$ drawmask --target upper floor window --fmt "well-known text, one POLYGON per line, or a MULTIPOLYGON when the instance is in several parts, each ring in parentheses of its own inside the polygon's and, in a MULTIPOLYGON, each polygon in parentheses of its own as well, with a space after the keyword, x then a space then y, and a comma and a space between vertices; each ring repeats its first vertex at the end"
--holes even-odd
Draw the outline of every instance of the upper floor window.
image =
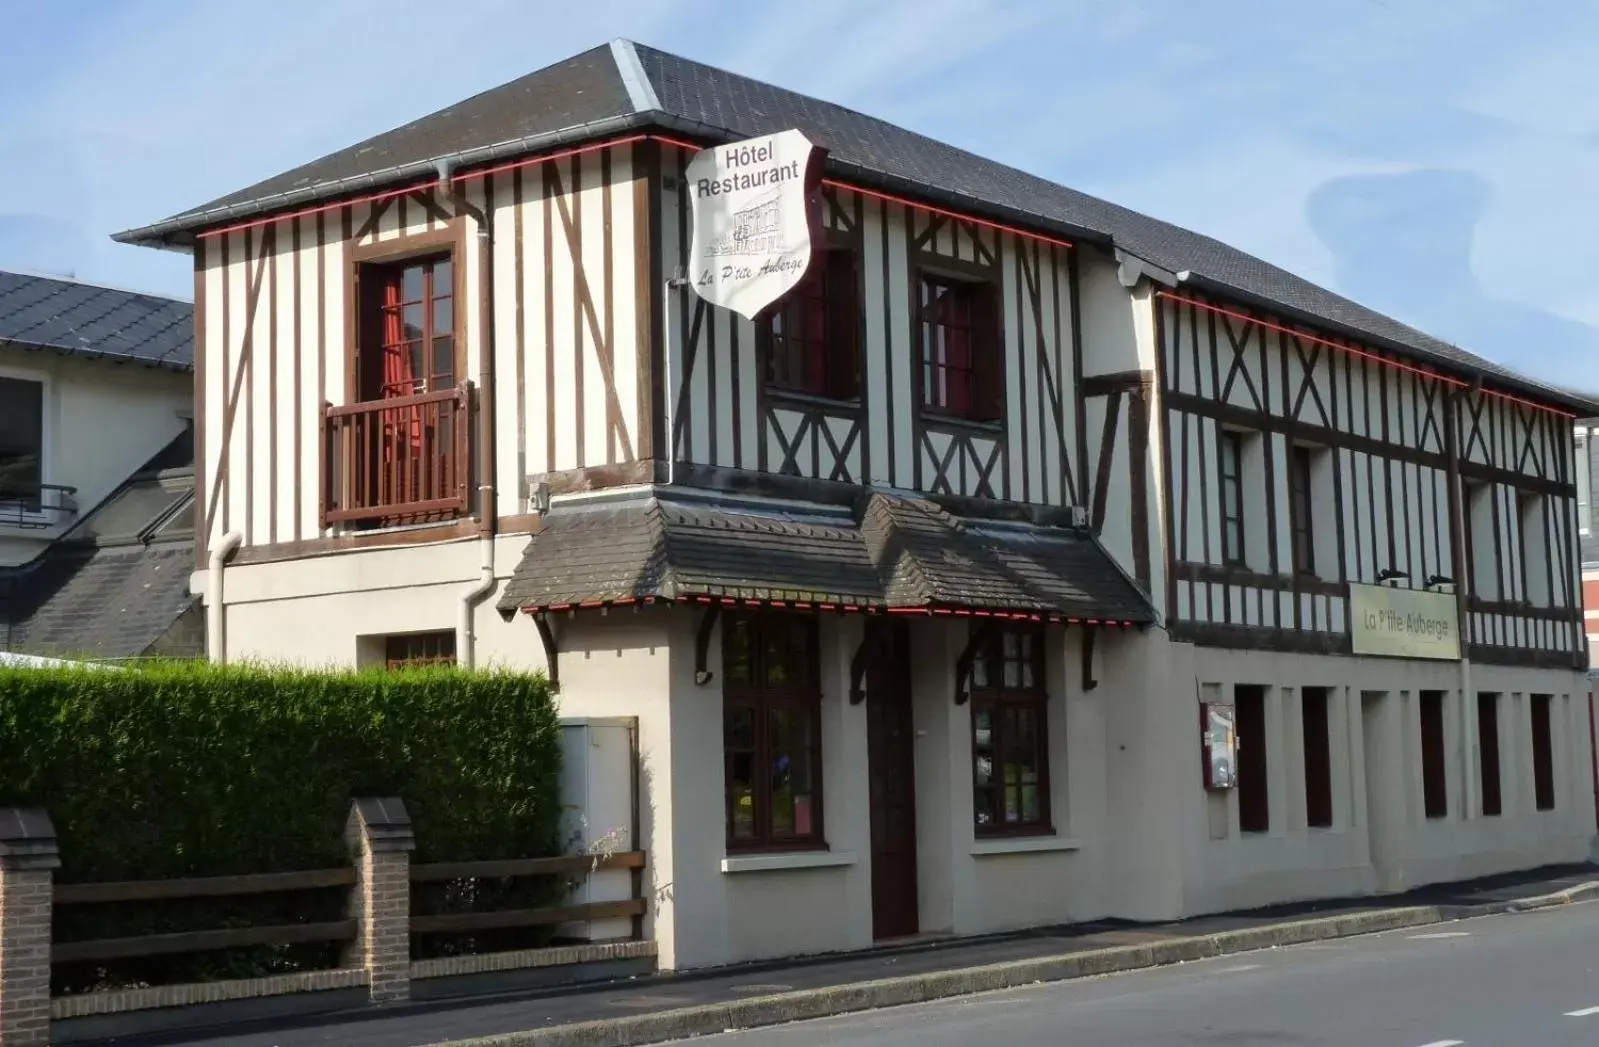
POLYGON ((41 486, 43 482, 44 418, 44 387, 41 382, 0 376, 0 502, 21 503, 26 507, 37 508, 41 498, 41 486))
POLYGON ((807 277, 773 313, 769 322, 769 340, 766 356, 766 380, 769 387, 838 400, 856 400, 860 394, 860 312, 855 253, 845 249, 829 249, 816 261, 807 277))
POLYGON ((1220 487, 1222 534, 1222 556, 1225 564, 1240 565, 1245 563, 1243 487, 1242 482, 1243 448, 1243 434, 1225 429, 1220 435, 1220 487))
POLYGON ((1524 601, 1540 607, 1549 606, 1551 601, 1550 581, 1551 577, 1546 504, 1543 495, 1520 492, 1516 495, 1518 534, 1520 542, 1519 559, 1521 574, 1521 594, 1524 601))
POLYGON ((924 274, 920 283, 921 369, 921 404, 925 410, 977 422, 997 422, 1003 420, 1003 346, 993 284, 924 274))
POLYGON ((1315 575, 1315 554, 1312 482, 1313 449, 1306 446, 1292 446, 1289 464, 1289 485, 1293 556, 1296 573, 1315 575))
POLYGON ((1037 628, 1003 628, 991 633, 972 663, 971 686, 974 774, 974 821, 977 834, 1003 834, 1009 832, 1046 832, 1050 829, 1048 751, 1044 681, 1044 632, 1037 628))
POLYGON ((821 798, 819 657, 817 622, 815 616, 770 612, 729 615, 723 618, 724 789, 727 846, 731 849, 750 850, 819 847, 823 845, 821 798))
POLYGON ((1495 524, 1497 517, 1493 487, 1488 483, 1463 480, 1463 520, 1467 568, 1472 594, 1490 600, 1500 600, 1500 591, 1498 562, 1501 554, 1495 524))
POLYGON ((387 263, 366 263, 360 270, 362 318, 355 368, 358 400, 367 401, 410 396, 453 388, 458 380, 457 370, 454 266, 452 258, 447 254, 387 263))

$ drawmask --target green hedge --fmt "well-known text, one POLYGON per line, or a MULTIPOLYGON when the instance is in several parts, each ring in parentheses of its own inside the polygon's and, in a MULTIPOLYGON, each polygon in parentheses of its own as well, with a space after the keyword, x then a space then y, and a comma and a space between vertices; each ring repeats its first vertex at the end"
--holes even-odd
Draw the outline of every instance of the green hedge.
MULTIPOLYGON (((543 676, 437 669, 324 673, 184 662, 117 670, 0 668, 0 806, 36 805, 49 810, 60 838, 62 863, 57 882, 91 882, 283 871, 348 865, 342 834, 352 796, 403 797, 416 828, 418 862, 539 856, 559 853, 559 732, 552 694, 543 676)), ((178 914, 129 906, 80 935, 58 920, 58 937, 99 937, 164 930, 192 922, 178 914)), ((319 907, 336 914, 336 896, 319 905, 304 897, 254 904, 256 916, 310 918, 319 907)), ((250 913, 215 908, 210 917, 250 922, 250 913)), ((244 964, 253 972, 285 967, 257 956, 244 964)), ((237 964, 211 976, 239 976, 237 964)), ((558 885, 547 885, 535 895, 559 894, 558 885)), ((321 962, 295 959, 288 968, 321 962)))

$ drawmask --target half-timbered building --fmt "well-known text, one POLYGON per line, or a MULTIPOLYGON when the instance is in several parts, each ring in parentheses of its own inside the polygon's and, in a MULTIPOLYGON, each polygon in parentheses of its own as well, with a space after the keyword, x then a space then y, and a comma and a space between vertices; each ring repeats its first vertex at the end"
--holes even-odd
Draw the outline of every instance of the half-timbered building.
POLYGON ((853 947, 918 932, 972 933, 1108 916, 1153 919, 1301 898, 1365 893, 1585 857, 1593 830, 1570 420, 1599 406, 1526 380, 1223 245, 831 104, 619 40, 120 239, 195 256, 198 543, 193 587, 206 596, 216 657, 396 665, 439 660, 546 670, 570 715, 639 718, 642 797, 637 835, 654 885, 648 920, 666 968, 853 947), (681 280, 690 231, 686 165, 700 148, 793 128, 828 150, 813 263, 802 285, 754 321, 709 305, 681 280))

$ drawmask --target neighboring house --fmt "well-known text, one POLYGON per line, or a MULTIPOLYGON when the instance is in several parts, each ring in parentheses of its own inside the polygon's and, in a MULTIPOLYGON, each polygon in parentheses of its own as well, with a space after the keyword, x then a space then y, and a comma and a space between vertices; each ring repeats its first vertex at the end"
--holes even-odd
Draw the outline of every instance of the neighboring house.
POLYGON ((156 654, 191 656, 204 653, 203 615, 187 588, 193 560, 192 307, 189 303, 50 277, 0 272, 0 650, 35 654, 120 659, 156 654))
POLYGON ((1591 441, 1599 437, 1599 417, 1580 419, 1575 427, 1577 498, 1577 524, 1580 541, 1581 571, 1588 664, 1592 667, 1599 666, 1599 519, 1595 519, 1595 508, 1592 496, 1596 479, 1599 479, 1599 461, 1593 453, 1591 441))
POLYGON ((118 240, 195 253, 200 572, 217 656, 353 665, 447 660, 549 670, 567 715, 639 717, 641 839, 654 886, 649 922, 665 968, 855 947, 916 932, 974 933, 1111 916, 1146 919, 1372 891, 1586 858, 1593 827, 1570 423, 1599 404, 1528 380, 1218 243, 833 105, 619 40, 118 240), (754 324, 665 283, 684 264, 689 230, 685 166, 698 147, 794 127, 829 149, 819 260, 791 298, 754 324))

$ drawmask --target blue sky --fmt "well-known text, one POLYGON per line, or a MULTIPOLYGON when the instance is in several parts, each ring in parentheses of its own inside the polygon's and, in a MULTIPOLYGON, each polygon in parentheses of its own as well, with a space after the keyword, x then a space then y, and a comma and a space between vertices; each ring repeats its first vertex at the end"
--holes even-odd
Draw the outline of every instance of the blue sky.
POLYGON ((1580 0, 1317 0, 1208 0, 810 0, 769 5, 687 0, 431 0, 61 0, 8 6, 5 56, 0 75, 0 268, 74 273, 78 278, 188 297, 193 287, 185 256, 112 244, 107 234, 191 207, 620 35, 851 106, 1226 241, 1439 336, 1545 380, 1599 391, 1599 95, 1593 91, 1593 56, 1599 53, 1599 5, 1580 0))

